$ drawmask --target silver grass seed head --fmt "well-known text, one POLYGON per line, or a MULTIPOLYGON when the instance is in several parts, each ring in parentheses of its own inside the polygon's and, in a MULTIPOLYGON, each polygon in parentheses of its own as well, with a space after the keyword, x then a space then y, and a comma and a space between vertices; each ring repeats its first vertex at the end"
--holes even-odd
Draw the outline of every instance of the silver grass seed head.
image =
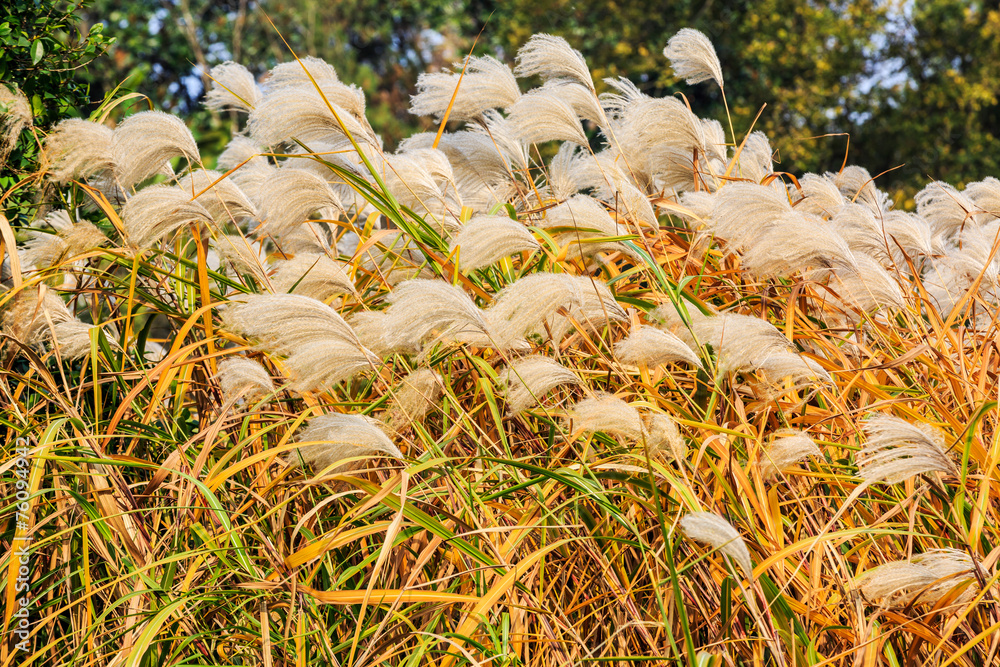
POLYGON ((230 177, 233 181, 239 183, 239 180, 246 172, 261 168, 273 168, 266 157, 261 154, 265 152, 261 146, 247 137, 241 136, 235 136, 230 140, 225 149, 219 156, 217 160, 218 168, 227 171, 236 169, 230 177))
POLYGON ((55 182, 63 184, 73 180, 110 175, 114 165, 112 150, 113 130, 105 125, 81 119, 65 119, 55 126, 46 139, 43 154, 49 175, 55 182))
POLYGON ((560 96, 556 90, 549 88, 539 88, 524 94, 509 110, 508 121, 512 127, 515 135, 520 141, 526 144, 542 143, 555 140, 572 142, 584 146, 588 146, 588 141, 576 112, 572 106, 560 96))
POLYGON ((609 436, 622 438, 634 442, 644 442, 646 437, 646 430, 641 416, 634 406, 615 396, 603 393, 591 398, 583 399, 575 403, 567 416, 573 432, 582 432, 589 435, 601 431, 609 436))
POLYGON ((868 207, 875 213, 883 212, 891 209, 891 202, 887 194, 877 188, 871 175, 867 170, 859 166, 848 166, 835 174, 828 174, 834 181, 837 186, 848 200, 862 204, 868 207))
POLYGON ((978 591, 975 575, 976 564, 967 553, 954 549, 931 549, 923 553, 914 555, 909 561, 893 561, 866 571, 852 582, 852 588, 860 591, 867 600, 878 603, 887 608, 901 608, 915 603, 920 604, 935 605, 959 586, 965 587, 953 602, 967 604, 978 591))
POLYGON ((121 188, 128 190, 168 167, 168 162, 175 157, 183 157, 191 166, 200 163, 200 156, 196 141, 187 126, 178 117, 159 111, 145 111, 128 116, 113 131, 111 148, 114 167, 114 178, 121 188))
POLYGON ((829 373, 817 363, 794 352, 778 349, 762 355, 751 362, 754 370, 761 372, 765 379, 773 384, 779 384, 787 380, 791 382, 795 389, 810 385, 830 385, 833 381, 829 373))
POLYGON ((821 175, 810 173, 799 178, 800 198, 795 205, 795 209, 803 213, 809 213, 827 218, 831 218, 845 206, 851 203, 843 194, 830 175, 821 175))
POLYGON ((668 58, 676 75, 685 80, 689 84, 695 84, 709 80, 715 81, 720 88, 725 87, 721 65, 713 45, 709 38, 700 31, 689 28, 683 28, 674 35, 669 41, 663 52, 664 56, 668 58))
POLYGON ((233 400, 242 399, 251 400, 272 394, 276 391, 273 381, 265 367, 260 363, 245 357, 232 357, 219 362, 218 369, 218 379, 224 400, 233 400))
POLYGON ((940 431, 924 424, 913 424, 892 415, 876 414, 866 420, 864 430, 867 441, 855 457, 859 470, 859 476, 870 483, 880 482, 890 484, 896 484, 919 474, 938 472, 956 475, 957 471, 954 464, 943 449, 944 438, 940 431))
POLYGON ((982 224, 1000 218, 1000 180, 994 177, 987 177, 981 181, 973 182, 966 185, 962 193, 982 211, 976 218, 982 224))
POLYGON ((609 121, 599 99, 593 89, 571 79, 553 79, 548 81, 540 88, 535 90, 549 92, 568 103, 580 119, 589 121, 601 127, 608 127, 609 121))
POLYGON ((166 185, 153 185, 143 189, 127 201, 121 212, 121 217, 124 228, 126 242, 133 248, 142 250, 149 248, 159 240, 189 224, 209 226, 214 224, 211 214, 199 202, 191 200, 191 195, 178 187, 166 185))
POLYGON ((260 283, 266 283, 266 277, 261 247, 240 235, 219 235, 211 240, 212 247, 218 255, 222 264, 237 274, 247 274, 252 276, 260 283))
MULTIPOLYGON (((324 101, 324 95, 311 86, 303 84, 299 86, 284 87, 268 91, 248 117, 247 130, 252 140, 264 146, 275 146, 296 139, 308 145, 312 142, 328 140, 333 136, 351 136, 360 144, 378 147, 380 143, 366 122, 361 121, 346 108, 336 103, 327 95, 324 101)), ((346 97, 341 101, 359 103, 356 97, 346 97)))
POLYGON ((650 413, 643 418, 646 431, 646 448, 651 458, 660 457, 670 460, 683 461, 687 455, 688 447, 681 434, 675 420, 666 414, 650 413))
POLYGON ((256 202, 262 222, 260 230, 278 238, 295 231, 298 226, 308 221, 312 215, 317 214, 333 219, 344 212, 343 205, 329 184, 323 179, 311 171, 288 167, 283 167, 271 173, 264 185, 258 190, 256 202))
POLYGON ((284 356, 283 364, 293 379, 292 388, 302 392, 330 386, 376 367, 381 360, 363 345, 354 331, 335 310, 313 298, 294 294, 246 295, 241 302, 230 303, 222 312, 223 327, 255 340, 255 349, 284 356))
POLYGON ((753 568, 750 554, 743 539, 732 525, 719 515, 709 512, 691 512, 680 519, 680 528, 689 539, 709 545, 733 559, 740 566, 748 580, 753 578, 753 568))
POLYGON ((914 196, 918 214, 930 223, 932 231, 935 235, 949 236, 963 229, 977 224, 977 216, 983 212, 972 200, 952 186, 941 181, 934 181, 926 186, 914 196))
POLYGON ((539 249, 538 241, 534 237, 522 224, 504 216, 479 215, 474 217, 466 223, 451 241, 449 247, 449 253, 459 252, 458 258, 459 266, 465 270, 471 270, 491 265, 505 257, 524 252, 532 252, 539 249))
POLYGON ((256 207, 233 180, 218 171, 198 169, 178 179, 177 185, 205 208, 216 223, 221 225, 230 222, 238 223, 245 218, 252 218, 257 216, 256 207))
POLYGON ((576 81, 594 91, 593 81, 585 60, 580 52, 572 48, 565 38, 539 33, 532 36, 528 41, 517 53, 514 75, 520 78, 538 75, 545 81, 553 79, 568 78, 576 81))
POLYGON ((580 256, 587 257, 600 252, 619 252, 641 262, 640 257, 629 247, 618 241, 593 242, 603 236, 613 237, 630 235, 631 230, 617 223, 602 204, 592 197, 578 194, 548 210, 544 219, 539 222, 539 226, 546 228, 571 228, 576 231, 567 231, 557 235, 557 243, 571 245, 578 250, 580 256))
POLYGON ((335 295, 348 294, 357 294, 356 289, 347 272, 348 265, 332 259, 326 255, 301 253, 290 259, 280 260, 276 263, 276 270, 271 279, 272 285, 276 293, 293 293, 307 296, 323 301, 335 295))
POLYGON ((775 432, 772 442, 762 453, 760 461, 761 476, 765 479, 776 477, 780 473, 809 456, 821 457, 822 453, 809 435, 802 431, 788 429, 775 432))
POLYGON ((348 316, 347 321, 365 347, 371 350, 381 358, 386 358, 394 354, 416 355, 421 351, 420 341, 413 338, 398 336, 399 332, 388 330, 391 321, 386 311, 359 311, 348 316))
POLYGON ((682 340, 670 331, 659 329, 652 326, 644 325, 636 329, 626 338, 615 345, 615 356, 623 363, 636 366, 642 365, 654 367, 676 362, 683 362, 697 367, 701 365, 701 361, 697 354, 682 340))
POLYGON ((4 163, 15 145, 22 131, 32 125, 33 117, 30 103, 24 94, 18 89, 11 89, 5 84, 0 84, 0 164, 4 163))
POLYGON ((439 405, 443 390, 442 379, 439 373, 427 368, 414 370, 407 375, 392 392, 392 407, 390 407, 388 425, 394 432, 414 422, 421 421, 433 410, 439 405))
POLYGON ((609 78, 603 79, 610 89, 610 91, 600 94, 599 98, 606 116, 616 119, 620 117, 630 105, 642 99, 650 97, 642 92, 635 83, 625 77, 609 78))
MULTIPOLYGON (((58 349, 59 357, 65 361, 72 361, 88 355, 91 351, 91 330, 101 331, 100 326, 84 323, 74 318, 69 320, 61 321, 53 325, 51 333, 53 347, 58 349)), ((107 340, 112 347, 118 347, 118 343, 111 339, 107 340)))
POLYGON ((581 160, 589 160, 590 156, 581 150, 579 146, 571 142, 565 142, 560 147, 556 154, 550 161, 547 172, 547 186, 552 197, 560 201, 571 197, 584 187, 580 177, 579 168, 581 160))
POLYGON ((398 283, 385 299, 388 303, 386 326, 390 342, 389 347, 394 348, 415 341, 422 343, 435 339, 454 339, 458 336, 487 334, 488 326, 481 311, 464 291, 458 287, 439 279, 416 279, 398 283))
POLYGON ((281 63, 271 69, 264 82, 264 87, 271 91, 287 87, 293 87, 310 84, 313 80, 320 85, 341 82, 334 67, 321 58, 306 56, 294 61, 281 63))
POLYGON ((50 290, 44 290, 44 295, 40 294, 41 290, 28 289, 20 292, 5 306, 0 320, 4 332, 25 345, 36 347, 51 339, 50 319, 53 325, 71 321, 75 319, 59 296, 50 290))
POLYGON ((502 109, 512 106, 521 95, 516 79, 508 66, 490 56, 480 57, 469 57, 466 63, 456 63, 451 72, 421 73, 417 80, 417 94, 411 98, 411 113, 420 116, 435 116, 439 121, 450 105, 449 120, 477 120, 487 109, 502 109))
POLYGON ((580 378, 569 369, 551 358, 539 355, 532 355, 518 359, 497 373, 507 405, 509 415, 517 415, 539 404, 544 397, 558 385, 572 385, 577 386, 582 384, 580 378))
POLYGON ((211 87, 206 94, 204 103, 207 108, 218 111, 231 110, 249 112, 262 100, 262 92, 253 75, 247 68, 240 64, 230 61, 214 66, 210 71, 209 76, 212 81, 211 87))
MULTIPOLYGON (((385 434, 381 423, 367 416, 340 414, 329 414, 311 419, 299 435, 298 441, 304 444, 297 450, 304 461, 312 465, 314 469, 320 470, 354 457, 364 457, 368 458, 383 457, 402 460, 403 456, 401 452, 385 434)), ((341 470, 342 466, 334 470, 341 470)))
MULTIPOLYGON (((81 221, 62 228, 54 235, 37 232, 27 243, 23 251, 22 262, 25 266, 33 266, 37 269, 43 269, 57 264, 60 260, 78 255, 106 244, 109 240, 95 225, 86 221, 81 221)), ((52 218, 51 214, 46 218, 52 218)))
POLYGON ((773 172, 773 154, 768 137, 764 132, 756 131, 748 135, 738 158, 734 154, 734 158, 729 162, 734 163, 731 175, 760 184, 763 180, 773 172))
POLYGON ((831 271, 830 286, 845 303, 864 312, 873 312, 881 308, 904 309, 906 304, 899 282, 874 259, 868 255, 855 253, 856 268, 839 268, 831 271))

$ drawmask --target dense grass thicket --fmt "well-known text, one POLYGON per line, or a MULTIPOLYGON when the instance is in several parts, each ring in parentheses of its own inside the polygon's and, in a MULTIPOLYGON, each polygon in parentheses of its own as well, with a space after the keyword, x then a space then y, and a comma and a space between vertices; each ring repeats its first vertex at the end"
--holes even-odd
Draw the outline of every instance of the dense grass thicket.
MULTIPOLYGON (((209 107, 239 114, 241 130, 219 157, 202 155, 189 129, 175 116, 148 110, 106 126, 109 109, 38 134, 42 209, 30 230, 2 223, 4 258, 0 398, 5 435, 4 495, 5 665, 595 665, 997 665, 1000 636, 997 598, 998 423, 1000 182, 990 177, 962 189, 931 182, 917 197, 917 213, 900 212, 861 166, 831 165, 829 174, 776 173, 767 136, 693 114, 682 97, 651 99, 624 79, 599 96, 584 59, 560 38, 537 34, 520 50, 514 69, 489 57, 470 57, 449 71, 422 75, 411 110, 436 119, 442 131, 412 136, 390 155, 367 119, 364 96, 320 59, 292 58, 259 81, 235 62, 213 68, 209 107), (30 637, 17 649, 18 574, 21 563, 30 569, 30 637), (27 438, 27 469, 18 462, 17 438, 27 438)), ((724 73, 705 35, 682 29, 663 51, 678 77, 725 90, 724 73)), ((4 129, 22 129, 24 101, 7 92, 4 129)))

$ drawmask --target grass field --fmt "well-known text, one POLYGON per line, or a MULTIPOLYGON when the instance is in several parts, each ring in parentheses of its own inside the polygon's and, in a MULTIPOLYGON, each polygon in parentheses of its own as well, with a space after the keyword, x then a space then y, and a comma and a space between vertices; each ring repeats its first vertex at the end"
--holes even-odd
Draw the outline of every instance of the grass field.
MULTIPOLYGON (((215 69, 208 104, 247 116, 224 155, 203 156, 183 123, 158 112, 137 113, 110 129, 102 124, 110 107, 39 137, 48 158, 37 173, 49 204, 33 230, 3 226, 5 276, 0 403, 4 427, 5 665, 729 665, 988 666, 1000 661, 1000 615, 997 608, 998 404, 997 291, 1000 182, 989 178, 959 190, 935 182, 917 197, 917 213, 897 211, 867 171, 834 164, 826 175, 775 172, 766 136, 695 117, 680 98, 648 99, 623 81, 600 98, 584 61, 559 39, 534 37, 513 69, 485 58, 424 78, 413 105, 421 114, 465 122, 461 129, 412 137, 396 154, 383 154, 358 94, 319 61, 291 58, 260 84, 234 64, 215 69), (16 635, 21 607, 31 619, 27 637, 16 635), (522 94, 514 75, 545 84, 522 94)), ((666 49, 676 73, 696 86, 724 84, 708 40, 682 31, 666 49)))

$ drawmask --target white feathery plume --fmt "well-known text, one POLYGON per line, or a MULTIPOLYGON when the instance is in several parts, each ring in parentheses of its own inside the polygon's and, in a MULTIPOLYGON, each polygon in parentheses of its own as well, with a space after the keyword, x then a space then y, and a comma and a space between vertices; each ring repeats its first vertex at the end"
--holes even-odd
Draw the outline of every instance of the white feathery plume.
POLYGON ((424 343, 431 339, 456 338, 465 335, 487 335, 487 325, 482 312, 462 289, 439 279, 416 279, 399 283, 385 299, 388 303, 386 327, 391 347, 411 345, 413 341, 424 343))
POLYGON ((539 272, 526 275, 505 287, 496 297, 486 313, 491 333, 501 349, 524 336, 534 335, 545 336, 549 331, 556 342, 560 341, 573 325, 566 317, 570 316, 582 325, 602 323, 609 319, 626 322, 627 317, 603 281, 592 281, 589 277, 539 272), (562 310, 566 315, 559 315, 562 310))
POLYGON ((331 247, 330 236, 333 225, 325 222, 308 220, 296 225, 292 225, 289 230, 282 234, 275 244, 283 254, 293 255, 302 253, 307 254, 331 254, 337 252, 331 247))
POLYGON ((505 216, 496 216, 480 215, 472 218, 452 240, 449 246, 449 253, 453 253, 458 249, 459 266, 466 271, 490 265, 505 257, 522 252, 533 252, 539 248, 538 242, 523 225, 505 216))
POLYGON ((191 166, 200 163, 200 155, 194 137, 186 125, 178 117, 159 111, 145 111, 128 116, 113 130, 111 147, 114 166, 114 177, 120 187, 128 190, 167 167, 170 159, 183 156, 191 166))
POLYGON ((538 91, 546 91, 566 102, 575 112, 580 119, 590 121, 602 127, 607 127, 609 122, 599 99, 592 88, 570 79, 554 79, 546 82, 538 91))
POLYGON ((262 225, 259 230, 280 238, 284 235, 294 231, 297 226, 309 220, 312 215, 318 213, 326 219, 335 219, 344 209, 338 197, 327 182, 315 174, 307 170, 284 167, 276 170, 267 180, 265 185, 258 190, 256 202, 259 208, 262 225))
POLYGON ((735 160, 731 175, 740 178, 746 179, 758 184, 773 172, 772 150, 767 135, 759 131, 750 134, 746 139, 738 158, 734 157, 730 162, 731 166, 735 160))
POLYGON ((567 416, 572 425, 572 431, 590 434, 601 432, 613 437, 618 437, 631 441, 640 442, 645 440, 646 431, 640 414, 632 405, 613 395, 601 393, 592 398, 583 399, 574 404, 567 416))
POLYGON ((277 269, 271 280, 275 293, 292 293, 304 295, 323 301, 334 295, 347 294, 356 294, 356 289, 347 272, 348 265, 321 254, 298 254, 290 259, 277 261, 277 269))
POLYGON ((983 212, 976 217, 982 223, 1000 218, 1000 180, 993 177, 988 177, 981 181, 969 183, 964 189, 963 194, 977 206, 983 212))
POLYGON ((220 235, 211 241, 213 247, 221 260, 238 274, 248 274, 254 277, 259 283, 266 284, 267 280, 262 255, 262 250, 259 246, 255 246, 246 238, 240 235, 220 235))
POLYGON ((385 311, 358 311, 347 318, 348 322, 366 348, 370 349, 382 359, 396 353, 408 355, 414 355, 420 352, 420 345, 418 340, 397 336, 398 332, 389 330, 390 318, 385 311))
POLYGON ((641 257, 630 248, 619 241, 599 241, 601 236, 615 237, 630 235, 630 231, 615 221, 604 206, 593 198, 586 195, 575 195, 566 201, 548 210, 544 219, 539 222, 539 226, 546 228, 570 228, 575 230, 556 234, 556 241, 561 244, 570 244, 579 251, 579 256, 586 257, 601 252, 620 252, 636 260, 641 261, 641 257))
POLYGON ((212 68, 209 74, 212 84, 205 97, 205 106, 216 111, 231 110, 249 112, 262 100, 262 93, 252 73, 242 65, 231 61, 227 61, 212 68))
POLYGON ((668 58, 676 76, 683 79, 689 84, 695 84, 709 80, 715 81, 720 88, 724 87, 724 80, 720 62, 713 45, 709 38, 700 31, 689 28, 683 28, 670 38, 663 52, 664 56, 668 58))
POLYGON ((293 388, 299 391, 308 391, 333 385, 375 367, 381 360, 363 346, 356 333, 335 311, 318 300, 294 294, 275 295, 249 295, 225 308, 222 314, 223 324, 227 329, 256 340, 255 349, 285 356, 284 364, 293 380, 293 388))
POLYGON ((540 33, 532 36, 524 46, 517 53, 514 75, 521 78, 538 75, 545 81, 562 78, 568 78, 576 81, 594 91, 593 80, 584 58, 580 52, 572 48, 564 38, 540 33))
POLYGON ((754 370, 761 372, 765 379, 773 384, 779 384, 788 379, 795 389, 808 385, 823 384, 832 384, 832 379, 829 373, 818 363, 796 353, 779 349, 765 354, 754 360, 752 364, 754 370))
POLYGON ((703 191, 686 191, 679 196, 678 201, 686 211, 672 210, 670 213, 688 222, 690 227, 695 230, 699 230, 707 225, 715 205, 715 193, 702 190, 703 191))
POLYGON ((885 214, 883 221, 883 228, 888 241, 889 248, 895 267, 901 271, 907 271, 906 254, 918 269, 921 260, 932 255, 935 251, 935 247, 930 226, 925 219, 915 214, 892 210, 885 214))
POLYGON ((801 198, 795 205, 795 209, 802 213, 809 213, 829 218, 836 214, 841 208, 850 203, 844 196, 831 177, 810 173, 799 178, 799 182, 801 198))
POLYGON ((521 96, 516 79, 508 66, 490 56, 469 57, 466 63, 456 63, 451 72, 421 73, 417 80, 417 94, 411 98, 410 113, 420 116, 434 116, 440 120, 450 105, 449 120, 477 120, 487 109, 506 108, 512 106, 521 96))
POLYGON ((213 225, 212 215, 199 203, 191 200, 190 194, 175 186, 155 185, 143 189, 127 201, 121 212, 121 217, 124 228, 126 242, 135 249, 146 249, 165 236, 178 230, 187 224, 196 224, 213 225))
POLYGON ((864 312, 873 312, 881 308, 905 309, 904 296, 897 280, 874 259, 864 254, 855 254, 856 268, 839 268, 831 271, 830 288, 847 304, 864 312))
POLYGON ((707 544, 733 559, 740 567, 748 579, 753 579, 753 567, 749 552, 743 539, 732 525, 719 515, 708 512, 691 512, 680 519, 680 528, 689 539, 707 544))
MULTIPOLYGON (((299 436, 298 441, 304 444, 297 449, 303 460, 318 470, 323 469, 342 461, 357 457, 373 458, 382 456, 399 460, 403 458, 402 453, 385 434, 381 423, 366 416, 342 414, 327 414, 310 420, 299 436)), ((343 466, 334 470, 341 470, 343 466)))
POLYGON ((616 209, 617 214, 621 217, 631 219, 636 225, 645 225, 653 229, 659 229, 659 222, 646 194, 636 185, 636 181, 632 178, 633 171, 626 172, 609 151, 603 151, 594 159, 586 160, 581 158, 579 171, 582 185, 594 187, 598 198, 616 209))
POLYGON ((875 213, 883 212, 891 208, 891 202, 885 193, 877 189, 869 172, 864 168, 857 166, 847 166, 840 172, 836 174, 827 174, 834 182, 848 200, 862 204, 870 208, 875 213))
POLYGON ((552 88, 540 88, 531 91, 520 98, 509 110, 508 120, 519 140, 527 144, 542 143, 555 140, 573 142, 582 146, 587 146, 588 142, 575 109, 552 88))
POLYGON ((262 147, 249 138, 242 136, 235 136, 230 140, 225 149, 219 156, 217 160, 218 168, 228 171, 237 169, 231 176, 235 182, 239 182, 239 175, 259 167, 272 168, 266 156, 261 155, 264 151, 262 147))
POLYGON ((581 381, 576 374, 553 359, 538 354, 518 359, 498 373, 499 382, 504 394, 509 415, 517 415, 540 403, 542 398, 558 385, 580 385, 581 381))
POLYGON ((4 308, 2 318, 2 328, 4 332, 25 345, 36 347, 51 339, 50 319, 54 325, 75 320, 60 297, 46 288, 43 295, 39 295, 41 290, 29 289, 19 292, 4 308))
POLYGON ((634 330, 628 337, 615 345, 615 355, 623 363, 633 365, 658 366, 676 362, 683 362, 700 367, 701 362, 697 354, 682 340, 670 331, 658 329, 652 326, 644 325, 634 330))
POLYGON ((687 455, 687 445, 680 433, 677 423, 668 415, 657 413, 652 413, 645 416, 644 420, 646 431, 646 448, 651 458, 661 455, 668 459, 683 461, 687 455))
POLYGON ((896 484, 919 474, 939 472, 957 475, 956 467, 943 449, 944 439, 940 431, 924 424, 913 424, 891 415, 877 414, 867 418, 864 427, 867 441, 855 457, 860 476, 869 483, 883 482, 889 484, 896 484))
POLYGON ((429 369, 425 368, 415 370, 408 374, 392 392, 393 403, 389 411, 388 425, 394 432, 414 422, 422 421, 439 403, 443 391, 441 374, 429 369))
POLYGON ((821 457, 822 453, 816 445, 812 438, 802 431, 790 430, 782 430, 776 432, 772 441, 762 454, 760 462, 761 476, 765 479, 771 478, 809 456, 821 457))
MULTIPOLYGON (((94 225, 86 220, 60 228, 55 235, 35 231, 21 252, 22 266, 33 266, 37 269, 43 269, 55 265, 62 259, 72 257, 106 244, 109 239, 94 225)), ((45 219, 52 219, 54 212, 45 219)))
POLYGON ((430 214, 444 229, 457 227, 462 204, 455 185, 451 165, 443 151, 428 148, 412 150, 408 153, 385 156, 380 174, 387 188, 402 205, 410 208, 419 214, 430 214))
POLYGON ((605 282, 593 279, 588 276, 573 276, 573 280, 579 285, 580 302, 571 305, 566 315, 556 312, 555 322, 551 329, 554 342, 562 341, 575 327, 590 332, 598 332, 603 327, 613 322, 628 322, 628 316, 618 303, 605 282))
POLYGON ((21 132, 32 124, 33 116, 30 103, 23 93, 17 89, 12 90, 5 84, 0 83, 0 166, 4 163, 17 142, 21 132))
POLYGON ((715 234, 737 248, 747 246, 765 230, 780 224, 783 219, 796 215, 785 192, 763 185, 741 182, 733 182, 720 189, 715 196, 715 206, 711 214, 710 227, 715 234))
POLYGON ((265 367, 258 362, 245 357, 232 357, 219 362, 218 369, 218 379, 224 400, 229 400, 262 398, 276 391, 273 381, 265 367))
POLYGON ((932 549, 912 557, 909 561, 893 561, 871 569, 856 577, 852 583, 852 588, 860 591, 867 600, 878 603, 887 609, 905 607, 915 603, 935 605, 948 595, 958 586, 966 586, 953 602, 960 604, 969 603, 978 590, 975 575, 976 564, 967 553, 954 549, 932 549))
POLYGON ((949 184, 940 181, 936 181, 927 185, 919 192, 914 197, 917 207, 917 213, 929 222, 935 235, 948 236, 955 233, 964 227, 976 225, 976 215, 982 212, 976 204, 962 193, 949 184))
POLYGON ((777 224, 766 227, 746 244, 740 252, 743 267, 746 271, 761 277, 786 277, 809 268, 856 267, 856 260, 847 243, 836 231, 824 225, 821 218, 798 214, 783 217, 777 224))
POLYGON ((178 187, 188 193, 209 212, 216 223, 237 222, 245 218, 255 217, 257 213, 256 208, 245 194, 230 178, 217 171, 200 169, 191 172, 178 180, 178 187))
POLYGON ((552 197, 558 200, 568 199, 577 193, 584 185, 581 180, 580 163, 584 160, 590 160, 591 156, 583 151, 579 146, 571 142, 564 142, 550 162, 547 171, 547 186, 552 197))
POLYGON ((662 321, 663 325, 675 331, 680 338, 692 346, 709 344, 713 347, 721 372, 743 372, 760 368, 767 358, 778 353, 792 351, 792 344, 778 329, 764 319, 733 313, 725 313, 709 316, 704 315, 693 308, 689 309, 690 328, 685 327, 673 304, 666 304, 651 312, 651 319, 662 321))
POLYGON ((953 239, 944 246, 944 256, 936 258, 925 270, 923 280, 929 294, 935 302, 941 314, 950 313, 960 299, 978 280, 979 284, 979 295, 990 301, 990 294, 1000 282, 1000 253, 993 253, 993 244, 995 233, 987 228, 969 227, 961 234, 960 239, 953 239))
POLYGON ((649 96, 642 93, 635 83, 625 77, 605 78, 604 81, 612 90, 599 95, 599 99, 606 116, 613 118, 619 118, 624 114, 626 109, 634 103, 649 96))
POLYGON ((940 548, 926 551, 911 558, 911 562, 930 569, 938 580, 945 579, 920 595, 920 601, 929 604, 936 604, 957 586, 966 582, 971 582, 954 601, 958 603, 968 603, 980 589, 976 577, 976 563, 968 553, 952 548, 940 548))
MULTIPOLYGON (((65 361, 72 361, 83 357, 89 354, 91 350, 91 330, 101 331, 100 326, 88 324, 74 318, 69 320, 57 322, 53 326, 51 332, 53 348, 56 348, 61 359, 65 361)), ((111 345, 117 348, 117 343, 109 339, 111 345)))
POLYGON ((44 156, 50 176, 56 182, 62 184, 73 180, 89 178, 95 176, 107 177, 113 169, 112 143, 113 131, 105 125, 80 119, 66 119, 56 125, 46 139, 44 146, 44 156))
MULTIPOLYGON (((293 139, 306 142, 329 140, 331 135, 352 136, 357 142, 375 146, 379 143, 366 122, 362 122, 346 108, 336 103, 327 94, 325 99, 312 85, 300 85, 269 90, 261 101, 249 115, 247 130, 252 140, 264 146, 275 146, 293 139)), ((341 101, 358 103, 358 98, 350 92, 341 101)))
POLYGON ((312 79, 320 86, 340 82, 339 77, 334 67, 321 58, 306 56, 293 61, 279 64, 271 69, 264 83, 264 87, 271 91, 287 87, 296 87, 304 85, 312 85, 312 79))

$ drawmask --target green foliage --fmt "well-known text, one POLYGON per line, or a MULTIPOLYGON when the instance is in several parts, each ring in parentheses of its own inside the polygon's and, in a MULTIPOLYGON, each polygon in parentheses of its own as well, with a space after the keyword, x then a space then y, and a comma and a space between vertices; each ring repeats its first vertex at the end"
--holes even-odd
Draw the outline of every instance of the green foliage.
MULTIPOLYGON (((88 31, 80 28, 80 13, 90 2, 64 2, 56 0, 12 0, 0 4, 0 82, 20 89, 30 102, 35 126, 44 128, 65 117, 85 115, 90 99, 87 83, 78 73, 103 52, 115 41, 104 34, 103 25, 95 24, 88 31)), ((29 175, 36 166, 38 146, 29 132, 25 132, 6 163, 0 166, 0 190, 6 191, 29 175)), ((29 188, 20 188, 5 204, 6 216, 26 216, 30 214, 32 194, 29 188)))

